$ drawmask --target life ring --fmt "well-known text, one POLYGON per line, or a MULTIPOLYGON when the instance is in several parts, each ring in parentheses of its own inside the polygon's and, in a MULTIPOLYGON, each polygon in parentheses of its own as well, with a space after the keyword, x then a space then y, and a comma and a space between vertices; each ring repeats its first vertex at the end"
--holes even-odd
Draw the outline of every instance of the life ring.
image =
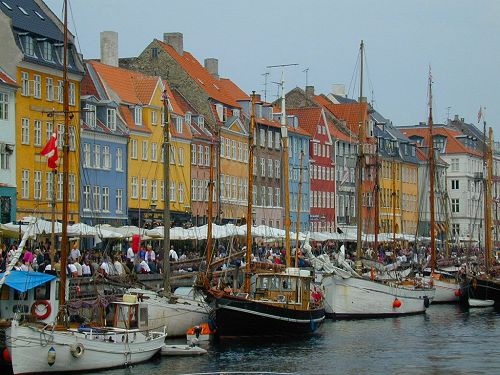
POLYGON ((35 316, 36 318, 40 320, 44 320, 48 318, 50 316, 51 312, 51 306, 48 300, 37 300, 32 304, 31 309, 31 314, 35 316), (39 306, 45 306, 45 312, 43 313, 39 312, 38 309, 39 306))
POLYGON ((85 349, 82 343, 75 343, 77 344, 72 344, 70 347, 70 351, 72 355, 74 358, 78 358, 82 356, 85 350, 85 349))

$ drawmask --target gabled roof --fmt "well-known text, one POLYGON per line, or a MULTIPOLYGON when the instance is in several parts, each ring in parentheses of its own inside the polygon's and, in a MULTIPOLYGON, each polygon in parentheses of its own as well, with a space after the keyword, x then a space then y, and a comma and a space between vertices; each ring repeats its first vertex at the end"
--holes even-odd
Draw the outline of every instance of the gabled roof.
POLYGON ((368 103, 364 102, 364 103, 353 102, 355 103, 335 104, 330 104, 325 106, 328 110, 334 114, 338 119, 346 121, 347 125, 351 132, 358 134, 359 124, 367 120, 368 108, 368 103))
POLYGON ((234 82, 227 78, 220 78, 219 80, 219 84, 235 101, 240 100, 249 100, 250 96, 244 92, 241 88, 237 86, 234 82))
POLYGON ((166 43, 159 40, 156 40, 159 44, 172 58, 178 62, 181 66, 202 89, 213 99, 227 105, 234 107, 240 107, 238 103, 227 93, 223 87, 224 83, 221 84, 221 80, 216 78, 209 73, 207 69, 198 62, 189 52, 185 51, 180 55, 173 47, 166 43))
POLYGON ((121 117, 122 117, 129 128, 131 130, 142 132, 151 133, 151 131, 149 127, 145 124, 141 126, 136 126, 134 118, 132 114, 132 110, 127 106, 123 105, 119 105, 119 113, 121 117))
MULTIPOLYGON (((464 135, 459 131, 442 126, 433 126, 433 132, 434 136, 439 135, 446 137, 446 145, 444 150, 444 154, 451 154, 468 153, 480 157, 482 156, 481 152, 472 148, 466 146, 456 138, 464 135)), ((427 126, 414 126, 410 127, 398 127, 406 137, 419 136, 424 139, 422 146, 429 146, 429 132, 427 126)))
POLYGON ((138 72, 125 69, 108 65, 95 61, 88 61, 98 75, 104 86, 110 89, 120 98, 122 102, 130 104, 145 105, 149 104, 156 88, 161 82, 160 77, 154 76, 148 76, 138 72))
POLYGON ((336 139, 351 143, 357 143, 357 137, 350 137, 342 132, 336 127, 332 121, 327 121, 331 136, 336 139))
POLYGON ((0 68, 0 83, 2 83, 13 86, 17 86, 16 83, 16 81, 12 78, 4 71, 0 68))
POLYGON ((314 138, 317 133, 317 128, 318 124, 322 124, 327 125, 323 123, 322 108, 312 107, 307 108, 295 108, 287 109, 287 115, 296 115, 299 119, 299 127, 305 130, 310 136, 314 138))

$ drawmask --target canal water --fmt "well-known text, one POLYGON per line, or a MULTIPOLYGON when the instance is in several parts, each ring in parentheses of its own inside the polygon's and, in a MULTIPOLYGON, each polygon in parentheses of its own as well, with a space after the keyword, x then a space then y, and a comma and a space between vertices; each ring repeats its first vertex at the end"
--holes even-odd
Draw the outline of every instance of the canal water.
MULTIPOLYGON (((500 313, 489 310, 474 309, 466 310, 454 305, 432 305, 424 315, 396 318, 353 321, 325 321, 318 333, 312 337, 301 339, 229 339, 214 343, 201 343, 209 354, 198 357, 169 357, 157 358, 148 363, 137 365, 129 368, 98 372, 103 375, 161 375, 172 375, 202 373, 224 374, 233 372, 261 374, 270 373, 285 373, 318 375, 327 374, 500 374, 500 313)), ((182 340, 171 343, 186 343, 182 340)))

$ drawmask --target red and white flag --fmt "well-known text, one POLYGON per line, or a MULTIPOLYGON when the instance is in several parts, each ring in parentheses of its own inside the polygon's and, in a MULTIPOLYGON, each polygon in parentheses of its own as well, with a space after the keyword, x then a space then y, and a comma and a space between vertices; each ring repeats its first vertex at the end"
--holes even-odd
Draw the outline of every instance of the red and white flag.
POLYGON ((57 141, 57 137, 55 133, 53 133, 51 137, 45 146, 42 150, 40 154, 47 157, 48 159, 48 164, 49 168, 56 169, 57 167, 58 156, 57 141))
POLYGON ((478 124, 483 116, 482 107, 482 106, 480 106, 480 108, 478 112, 477 119, 478 124))

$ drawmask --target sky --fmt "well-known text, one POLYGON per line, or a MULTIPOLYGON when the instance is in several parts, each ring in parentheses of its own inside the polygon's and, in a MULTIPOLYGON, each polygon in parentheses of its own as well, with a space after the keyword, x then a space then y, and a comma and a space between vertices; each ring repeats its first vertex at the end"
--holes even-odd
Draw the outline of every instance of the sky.
MULTIPOLYGON (((314 86, 316 93, 329 93, 333 84, 344 84, 350 97, 359 97, 359 82, 357 64, 360 40, 364 40, 366 58, 364 95, 384 117, 391 119, 394 125, 411 125, 428 119, 428 100, 427 89, 429 64, 432 68, 434 123, 442 123, 456 115, 476 125, 479 108, 484 107, 484 118, 494 131, 496 140, 500 140, 500 49, 498 45, 500 34, 500 0, 254 0, 250 1, 232 0, 104 0, 70 0, 70 28, 77 37, 79 48, 85 58, 99 58, 99 33, 110 29, 119 33, 119 57, 137 56, 154 38, 162 40, 164 32, 181 32, 184 36, 184 49, 192 53, 203 65, 204 58, 211 57, 219 59, 219 74, 232 80, 246 92, 257 91, 264 95, 265 73, 269 73, 266 94, 268 101, 276 99, 281 70, 265 68, 270 65, 299 64, 285 69, 285 91, 306 85, 306 68, 308 85, 314 86)), ((57 16, 62 16, 62 0, 44 0, 57 16)))

